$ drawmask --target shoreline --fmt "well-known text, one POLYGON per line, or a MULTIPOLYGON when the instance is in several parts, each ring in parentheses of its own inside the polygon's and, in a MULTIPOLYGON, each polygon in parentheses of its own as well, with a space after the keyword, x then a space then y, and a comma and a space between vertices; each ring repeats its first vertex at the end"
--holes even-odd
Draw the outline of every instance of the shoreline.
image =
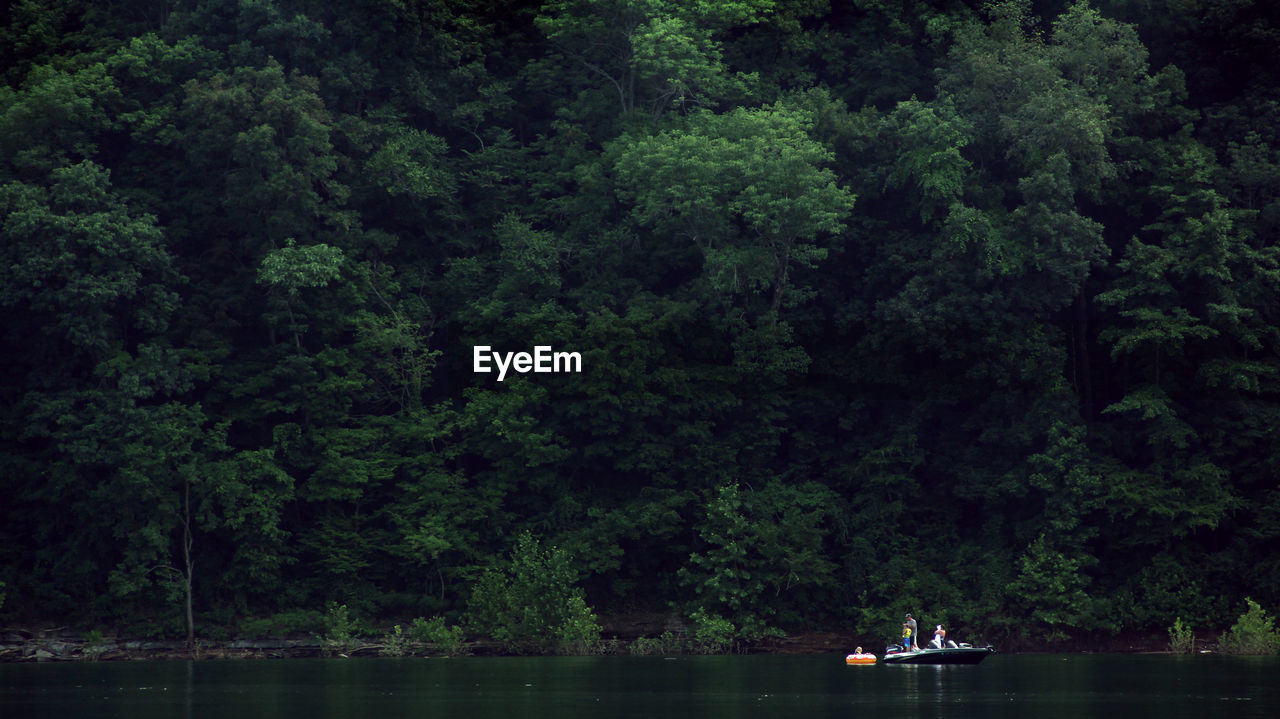
MULTIPOLYGON (((493 641, 466 641, 453 652, 441 652, 431 645, 419 644, 393 647, 376 639, 337 647, 318 638, 198 640, 190 651, 184 641, 131 638, 86 638, 83 633, 60 628, 42 630, 0 629, 0 663, 46 662, 181 661, 257 660, 334 657, 353 658, 393 657, 441 658, 455 656, 517 656, 493 641)), ((1066 654, 1171 654, 1167 639, 1137 635, 1126 637, 1098 637, 1066 640, 1050 645, 1033 645, 1012 640, 996 648, 1003 654, 1061 653, 1066 654)), ((868 646, 867 640, 847 631, 812 631, 766 639, 720 655, 835 655, 851 652, 856 645, 868 646)), ((614 634, 601 642, 601 650, 587 655, 604 656, 629 656, 635 654, 630 647, 638 636, 626 637, 614 634)), ((694 656, 696 651, 654 652, 655 655, 694 656)), ((878 654, 884 649, 876 645, 871 651, 878 654)))

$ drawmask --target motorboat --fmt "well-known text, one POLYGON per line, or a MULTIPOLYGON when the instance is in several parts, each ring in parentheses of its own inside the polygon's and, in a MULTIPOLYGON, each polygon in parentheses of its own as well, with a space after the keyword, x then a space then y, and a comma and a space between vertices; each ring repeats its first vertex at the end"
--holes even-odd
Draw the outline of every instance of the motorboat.
POLYGON ((922 649, 908 650, 900 645, 887 646, 882 662, 888 664, 977 664, 996 651, 992 646, 976 647, 966 643, 957 644, 949 641, 946 647, 930 646, 922 649))

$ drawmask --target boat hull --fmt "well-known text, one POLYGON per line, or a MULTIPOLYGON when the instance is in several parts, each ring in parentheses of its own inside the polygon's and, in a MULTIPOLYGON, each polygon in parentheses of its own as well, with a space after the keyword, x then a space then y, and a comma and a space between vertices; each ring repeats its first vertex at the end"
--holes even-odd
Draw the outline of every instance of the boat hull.
POLYGON ((993 653, 995 649, 989 647, 966 647, 935 649, 931 648, 918 651, 904 651, 888 653, 883 658, 883 663, 892 664, 977 664, 993 653))

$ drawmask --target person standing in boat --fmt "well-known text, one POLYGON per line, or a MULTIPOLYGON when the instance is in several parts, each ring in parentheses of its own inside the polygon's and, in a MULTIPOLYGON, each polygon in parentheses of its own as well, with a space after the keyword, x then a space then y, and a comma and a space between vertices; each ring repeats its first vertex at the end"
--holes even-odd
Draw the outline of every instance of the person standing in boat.
POLYGON ((912 631, 909 625, 904 621, 902 639, 904 650, 911 651, 912 647, 912 631))
POLYGON ((933 638, 932 645, 940 649, 945 648, 945 642, 946 632, 942 625, 940 624, 936 626, 933 638))
MULTIPOLYGON (((912 617, 911 613, 907 613, 905 626, 909 629, 909 635, 910 639, 914 640, 917 650, 919 647, 919 637, 918 628, 916 620, 912 617)), ((908 641, 906 645, 906 649, 912 649, 911 641, 908 641)))

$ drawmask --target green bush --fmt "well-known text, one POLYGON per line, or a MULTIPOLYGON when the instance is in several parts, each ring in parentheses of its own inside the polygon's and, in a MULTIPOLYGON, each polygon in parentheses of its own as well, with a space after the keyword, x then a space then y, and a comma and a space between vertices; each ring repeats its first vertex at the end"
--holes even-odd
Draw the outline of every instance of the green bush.
POLYGON ((409 653, 409 641, 398 623, 383 639, 383 645, 378 652, 383 656, 396 657, 402 657, 409 653))
POLYGON ((447 626, 443 617, 436 616, 429 619, 419 617, 414 620, 410 628, 409 633, 414 640, 432 645, 438 653, 448 656, 453 656, 460 653, 463 647, 463 631, 461 627, 455 626, 447 626))
POLYGON ((735 647, 735 639, 737 632, 732 622, 718 615, 711 614, 700 608, 690 614, 690 620, 695 624, 690 648, 694 653, 717 654, 732 651, 735 647))
POLYGON ((1195 642, 1193 630, 1189 624, 1183 624, 1180 616, 1175 619, 1174 625, 1168 629, 1170 640, 1170 649, 1175 653, 1188 654, 1194 652, 1194 646, 1195 642))
POLYGON ((1276 631, 1273 618, 1267 614, 1257 602, 1246 596, 1247 610, 1228 631, 1222 635, 1219 645, 1220 651, 1233 654, 1273 654, 1280 653, 1280 634, 1276 631))
POLYGON ((592 654, 601 652, 600 635, 600 627, 591 608, 587 605, 580 589, 568 597, 564 616, 557 633, 558 643, 558 652, 566 654, 592 654))
POLYGON ((684 652, 681 644, 670 631, 665 631, 657 637, 638 637, 629 647, 629 653, 636 656, 677 654, 684 652))
POLYGON ((83 652, 92 660, 97 660, 100 655, 107 649, 105 636, 101 630, 94 629, 84 633, 85 646, 83 652))
POLYGON ((357 625, 350 617, 346 604, 338 604, 332 601, 327 604, 328 611, 324 621, 325 629, 324 635, 318 637, 322 645, 322 652, 326 654, 344 652, 356 646, 357 625))
POLYGON ((520 653, 595 653, 599 640, 599 628, 594 614, 585 601, 567 552, 558 548, 543 549, 537 539, 526 531, 519 537, 507 566, 485 572, 475 586, 469 607, 470 625, 475 632, 502 642, 508 651, 520 653))

